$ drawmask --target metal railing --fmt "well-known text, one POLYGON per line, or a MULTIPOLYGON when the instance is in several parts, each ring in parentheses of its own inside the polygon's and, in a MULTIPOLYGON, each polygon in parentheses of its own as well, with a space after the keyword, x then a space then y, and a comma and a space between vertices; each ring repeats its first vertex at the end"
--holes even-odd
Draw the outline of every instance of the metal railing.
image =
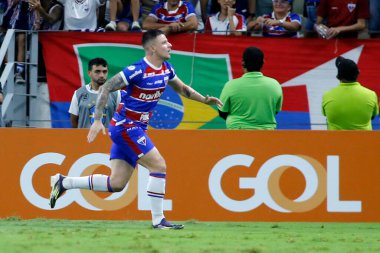
POLYGON ((35 112, 29 109, 35 105, 37 97, 37 75, 38 53, 38 32, 9 29, 6 34, 0 49, 0 63, 5 65, 0 77, 0 84, 3 89, 4 99, 1 110, 1 116, 6 127, 7 126, 28 127, 35 116, 35 112), (21 62, 16 62, 16 39, 18 33, 25 33, 26 41, 30 41, 30 43, 25 43, 25 61, 21 62), (15 81, 15 67, 16 63, 20 63, 25 64, 25 83, 21 84, 17 84, 15 81))

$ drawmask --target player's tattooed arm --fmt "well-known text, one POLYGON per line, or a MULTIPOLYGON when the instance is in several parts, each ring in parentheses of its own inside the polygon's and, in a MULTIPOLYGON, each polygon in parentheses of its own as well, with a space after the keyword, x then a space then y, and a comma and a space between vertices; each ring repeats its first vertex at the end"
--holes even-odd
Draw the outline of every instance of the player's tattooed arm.
POLYGON ((199 93, 195 90, 189 86, 188 85, 184 85, 182 88, 182 90, 181 94, 186 97, 193 100, 198 101, 203 103, 208 104, 209 100, 209 96, 208 95, 204 96, 199 93))
POLYGON ((185 86, 184 84, 182 93, 185 97, 190 98, 191 98, 191 95, 196 92, 195 91, 195 90, 190 87, 186 85, 185 86))
POLYGON ((108 81, 102 86, 100 87, 104 87, 106 88, 111 92, 122 89, 123 88, 126 86, 120 73, 118 74, 117 74, 108 81))
POLYGON ((99 120, 102 118, 103 114, 104 107, 106 106, 107 102, 110 92, 112 92, 120 89, 126 86, 120 74, 117 74, 104 84, 104 85, 100 86, 98 95, 96 103, 94 116, 94 120, 99 120))
POLYGON ((215 104, 216 105, 220 107, 224 104, 217 98, 208 95, 204 96, 199 93, 195 90, 189 86, 183 83, 179 78, 176 78, 168 83, 179 93, 183 96, 190 99, 206 104, 211 105, 215 104))
POLYGON ((173 88, 176 92, 187 98, 201 102, 204 102, 201 100, 204 100, 204 97, 192 88, 184 83, 177 77, 176 78, 170 81, 169 82, 169 83, 173 88))

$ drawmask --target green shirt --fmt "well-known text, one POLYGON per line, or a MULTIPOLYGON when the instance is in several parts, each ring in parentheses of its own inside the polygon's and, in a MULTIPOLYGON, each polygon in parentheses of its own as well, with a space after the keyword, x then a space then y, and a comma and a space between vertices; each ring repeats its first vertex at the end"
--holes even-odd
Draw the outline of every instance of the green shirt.
POLYGON ((281 86, 276 80, 265 76, 260 72, 247 72, 242 77, 230 81, 226 83, 222 91, 220 99, 224 104, 220 111, 228 113, 226 123, 227 129, 275 129, 277 124, 275 116, 281 109, 283 99, 281 86))
POLYGON ((377 96, 375 92, 362 86, 357 81, 352 83, 341 83, 336 87, 328 91, 323 95, 322 108, 322 112, 327 118, 328 130, 372 130, 371 119, 377 115, 379 111, 377 96))

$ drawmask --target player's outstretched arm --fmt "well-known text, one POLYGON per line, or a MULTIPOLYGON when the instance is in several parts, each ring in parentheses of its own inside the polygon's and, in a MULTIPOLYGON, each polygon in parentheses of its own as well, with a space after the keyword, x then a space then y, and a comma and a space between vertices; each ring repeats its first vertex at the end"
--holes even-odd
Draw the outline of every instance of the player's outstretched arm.
POLYGON ((110 92, 118 90, 126 86, 120 74, 117 74, 99 88, 99 92, 96 103, 95 108, 94 118, 94 122, 91 126, 87 137, 88 142, 91 143, 96 137, 101 130, 103 134, 106 134, 104 125, 103 125, 102 121, 104 106, 105 108, 110 92))
POLYGON ((174 79, 169 82, 169 83, 178 93, 187 98, 203 103, 210 105, 217 105, 217 106, 222 108, 223 104, 218 98, 211 96, 207 96, 209 95, 204 96, 199 93, 195 90, 181 81, 178 77, 175 77, 174 79))

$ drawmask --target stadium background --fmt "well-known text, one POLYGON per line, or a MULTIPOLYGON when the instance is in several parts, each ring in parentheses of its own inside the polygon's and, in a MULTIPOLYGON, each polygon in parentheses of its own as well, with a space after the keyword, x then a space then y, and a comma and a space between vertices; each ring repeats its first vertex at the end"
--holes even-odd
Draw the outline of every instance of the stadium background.
MULTIPOLYGON (((241 59, 243 50, 248 46, 256 46, 264 50, 265 56, 264 74, 278 80, 283 85, 284 99, 283 111, 277 116, 280 129, 326 129, 325 118, 321 112, 321 102, 323 93, 339 83, 336 77, 335 57, 342 55, 357 62, 361 71, 359 78, 360 83, 380 94, 380 86, 377 80, 380 63, 377 53, 380 49, 380 43, 376 40, 332 40, 243 37, 236 38, 193 33, 176 35, 169 38, 173 46, 171 60, 180 78, 203 94, 219 96, 225 82, 232 78, 236 78, 242 76, 241 59)), ((145 54, 140 46, 142 34, 129 32, 128 36, 122 33, 90 34, 65 33, 40 33, 46 65, 50 97, 52 127, 70 127, 68 109, 74 90, 89 81, 86 73, 88 60, 96 56, 106 58, 110 64, 110 77, 127 65, 133 63, 145 54)), ((151 128, 182 129, 225 129, 224 121, 217 116, 216 108, 211 108, 180 97, 170 87, 164 95, 151 122, 151 128), (171 119, 168 115, 174 115, 171 119)), ((378 118, 375 118, 373 126, 378 129, 378 118)))

